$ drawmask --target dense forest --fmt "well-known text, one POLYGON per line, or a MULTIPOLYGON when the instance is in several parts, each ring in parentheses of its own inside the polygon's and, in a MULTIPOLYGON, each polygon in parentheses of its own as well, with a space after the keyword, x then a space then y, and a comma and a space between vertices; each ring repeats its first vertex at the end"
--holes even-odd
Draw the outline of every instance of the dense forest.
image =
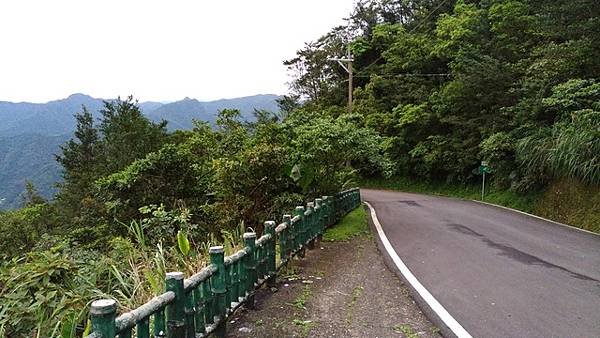
POLYGON ((346 27, 337 27, 297 53, 297 57, 285 62, 296 75, 293 87, 295 95, 310 98, 305 108, 339 114, 344 112, 347 81, 346 71, 327 58, 345 53, 345 44, 349 41, 355 61, 354 112, 361 125, 377 131, 384 139, 384 145, 397 173, 415 175, 423 178, 464 182, 471 180, 480 160, 485 159, 493 166, 495 184, 522 191, 544 184, 558 177, 568 176, 591 184, 600 182, 599 155, 600 97, 600 3, 586 0, 566 1, 371 1, 359 2, 346 27))
POLYGON ((359 0, 345 27, 334 28, 284 61, 294 76, 289 94, 279 100, 279 112, 256 111, 253 122, 242 121, 239 110, 222 109, 214 126, 196 121, 191 131, 171 131, 165 122, 147 120, 133 99, 105 102, 98 120, 85 108, 76 113, 77 127, 72 139, 63 145, 55 160, 63 167, 63 181, 55 199, 47 202, 30 184, 24 194, 22 209, 0 213, 0 303, 0 336, 23 336, 43 332, 67 337, 81 335, 86 328, 86 303, 100 296, 115 296, 123 310, 138 305, 159 289, 166 270, 177 269, 190 273, 202 266, 207 242, 233 246, 241 231, 249 227, 261 232, 260 224, 308 198, 335 192, 369 178, 409 177, 422 181, 469 185, 478 181, 477 169, 481 160, 490 162, 493 187, 523 195, 542 190, 563 179, 589 190, 597 201, 600 172, 600 4, 593 0, 454 1, 450 0, 359 0), (330 58, 345 55, 348 45, 354 58, 353 105, 351 112, 347 110, 348 73, 330 58), (192 251, 181 249, 182 238, 192 243, 192 251))

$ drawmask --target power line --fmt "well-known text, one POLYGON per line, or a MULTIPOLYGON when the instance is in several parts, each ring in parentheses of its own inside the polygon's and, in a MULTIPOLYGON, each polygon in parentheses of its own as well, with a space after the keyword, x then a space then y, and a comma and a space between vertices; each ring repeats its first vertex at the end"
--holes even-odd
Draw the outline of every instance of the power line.
MULTIPOLYGON (((438 6, 427 14, 425 18, 424 18, 414 27, 406 34, 410 34, 412 33, 425 22, 426 19, 428 18, 443 5, 449 0, 443 0, 438 6)), ((383 55, 380 55, 379 57, 368 65, 364 67, 361 69, 365 69, 371 66, 383 58, 383 55)))
POLYGON ((443 0, 434 10, 430 11, 426 17, 421 20, 418 25, 411 29, 408 34, 410 34, 413 32, 422 25, 425 21, 427 19, 443 5, 449 0, 443 0))
POLYGON ((437 77, 435 76, 444 77, 449 77, 453 75, 449 73, 402 73, 400 74, 380 74, 358 75, 354 75, 354 77, 369 78, 367 77, 375 76, 391 78, 392 77, 437 77))

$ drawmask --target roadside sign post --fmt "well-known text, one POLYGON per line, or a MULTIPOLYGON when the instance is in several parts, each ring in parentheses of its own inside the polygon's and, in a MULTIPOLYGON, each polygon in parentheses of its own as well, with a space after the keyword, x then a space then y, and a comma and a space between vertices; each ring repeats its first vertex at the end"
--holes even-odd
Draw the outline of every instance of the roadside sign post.
POLYGON ((481 198, 482 202, 484 200, 485 190, 485 171, 483 172, 482 181, 482 187, 481 198))
POLYGON ((488 162, 486 161, 481 161, 481 165, 479 167, 479 173, 483 174, 482 175, 482 185, 481 198, 482 202, 484 200, 485 192, 485 179, 486 173, 490 173, 491 171, 488 165, 488 162))

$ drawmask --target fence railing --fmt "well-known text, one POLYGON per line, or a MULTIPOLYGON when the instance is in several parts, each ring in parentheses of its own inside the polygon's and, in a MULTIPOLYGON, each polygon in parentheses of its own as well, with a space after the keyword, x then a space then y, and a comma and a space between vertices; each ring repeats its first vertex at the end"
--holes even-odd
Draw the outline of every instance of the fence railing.
POLYGON ((135 337, 142 338, 157 337, 190 338, 205 337, 212 334, 218 337, 224 337, 227 316, 243 304, 250 308, 254 307, 254 291, 264 283, 274 285, 277 271, 296 255, 303 257, 306 248, 312 249, 326 228, 334 224, 350 211, 360 205, 360 191, 356 188, 341 192, 333 196, 325 196, 303 206, 296 207, 293 215, 284 215, 282 223, 278 225, 273 221, 264 222, 264 234, 259 238, 252 232, 243 234, 245 247, 232 255, 225 257, 222 245, 209 248, 210 264, 185 280, 182 272, 171 272, 166 274, 165 285, 166 292, 153 298, 142 306, 117 316, 117 303, 111 299, 96 300, 91 305, 92 332, 87 338, 126 338, 135 337))

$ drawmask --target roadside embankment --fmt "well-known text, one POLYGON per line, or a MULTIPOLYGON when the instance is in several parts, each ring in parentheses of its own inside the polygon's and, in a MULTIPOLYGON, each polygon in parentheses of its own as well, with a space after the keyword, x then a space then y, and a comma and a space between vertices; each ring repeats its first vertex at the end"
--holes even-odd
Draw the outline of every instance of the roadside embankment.
MULTIPOLYGON (((541 191, 526 193, 519 193, 508 190, 499 190, 493 187, 487 187, 484 201, 490 203, 530 213, 557 222, 566 224, 600 234, 600 186, 588 186, 571 179, 564 179, 553 182, 541 191)), ((436 183, 426 182, 406 177, 394 177, 389 179, 366 179, 361 182, 361 187, 368 188, 420 193, 432 195, 455 197, 473 200, 481 200, 481 185, 475 185, 436 183)))

